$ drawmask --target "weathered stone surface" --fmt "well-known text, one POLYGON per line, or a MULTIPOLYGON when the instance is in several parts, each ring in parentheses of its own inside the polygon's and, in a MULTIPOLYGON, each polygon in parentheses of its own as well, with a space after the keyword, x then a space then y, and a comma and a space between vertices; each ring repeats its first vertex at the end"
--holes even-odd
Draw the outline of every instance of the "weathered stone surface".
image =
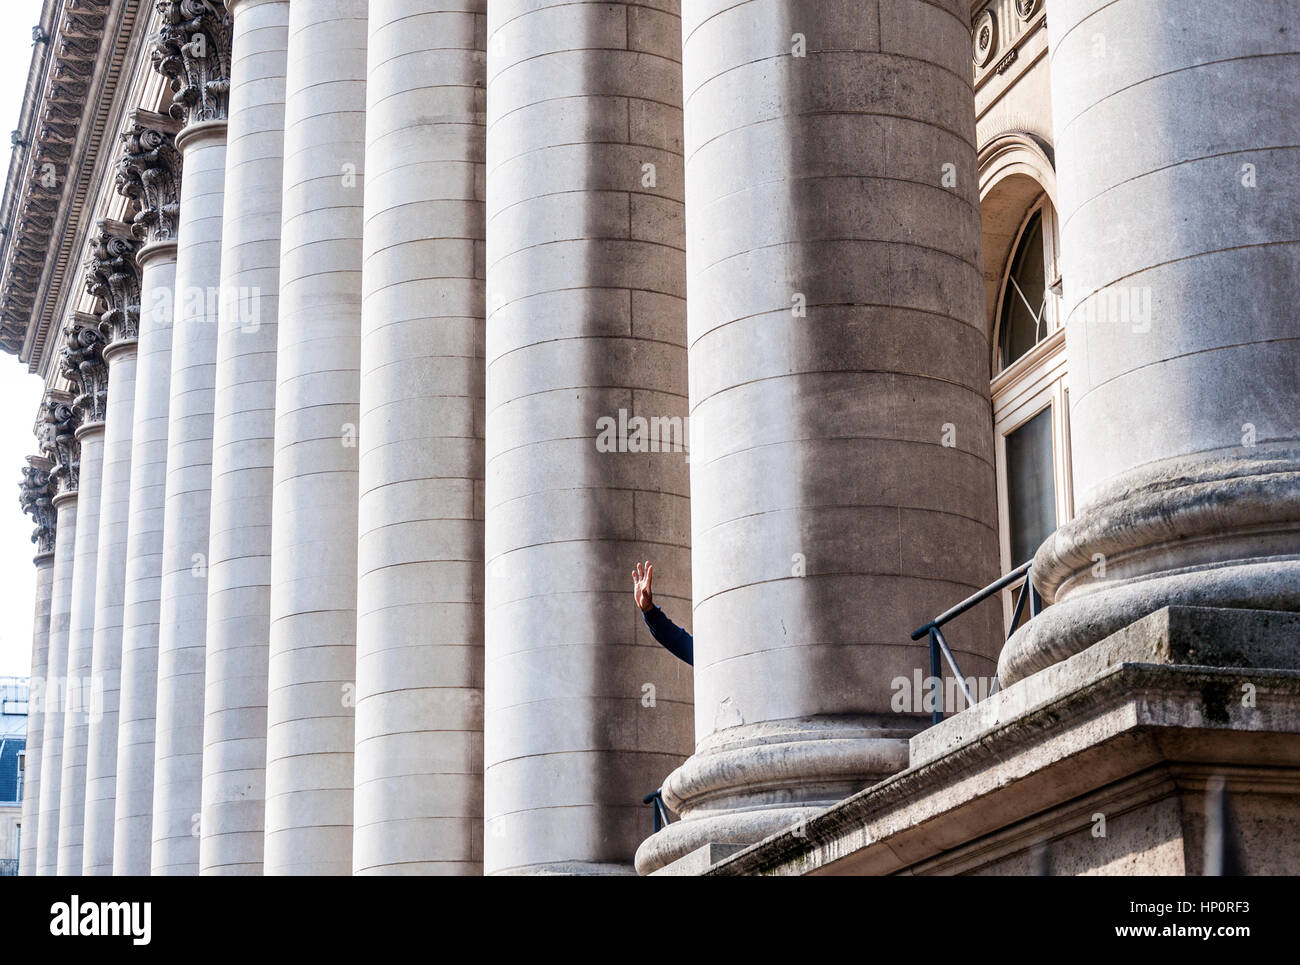
POLYGON ((1056 605, 1019 632, 1001 659, 1003 680, 1011 681, 1081 649, 1140 616, 1168 604, 1300 609, 1300 329, 1291 281, 1300 269, 1300 227, 1290 213, 1300 167, 1300 123, 1288 106, 1300 96, 1300 75, 1294 69, 1300 34, 1295 8, 1257 0, 1236 4, 1229 18, 1209 0, 1158 0, 1131 8, 1098 0, 1079 0, 1049 17, 1070 389, 1070 425, 1078 511, 1036 554, 1033 580, 1056 605), (1216 24, 1212 31, 1183 30, 1191 22, 1216 24))
POLYGON ((1031 676, 913 738, 909 769, 718 864, 709 874, 1033 873, 1045 865, 1052 874, 1196 874, 1201 866, 1205 788, 1213 775, 1225 776, 1247 873, 1296 873, 1295 849, 1284 845, 1300 824, 1300 660, 1293 649, 1298 618, 1290 613, 1223 609, 1165 608, 1064 661, 1031 676), (1105 836, 1093 834, 1098 813, 1104 817, 1105 836), (1230 666, 1204 665, 1206 658, 1232 661, 1230 666))
POLYGON ((489 874, 627 874, 649 818, 641 799, 690 751, 691 673, 650 639, 630 598, 630 572, 638 561, 657 560, 657 596, 678 621, 690 622, 689 469, 684 437, 666 451, 638 451, 629 444, 598 446, 599 420, 626 414, 684 420, 687 400, 680 45, 678 2, 575 4, 554 0, 497 0, 488 4, 486 215, 487 333, 486 353, 484 871, 489 874))
MULTIPOLYGON (((960 3, 808 4, 763 0, 729 6, 694 1, 683 4, 686 187, 692 423, 691 503, 696 645, 696 756, 664 782, 665 798, 684 818, 641 847, 637 867, 645 874, 709 841, 754 840, 906 765, 906 740, 925 719, 891 712, 892 681, 927 663, 924 646, 907 644, 911 629, 996 578, 998 564, 982 281, 968 8, 960 3)), ((956 655, 969 674, 988 674, 998 638, 993 608, 973 614, 956 655)))

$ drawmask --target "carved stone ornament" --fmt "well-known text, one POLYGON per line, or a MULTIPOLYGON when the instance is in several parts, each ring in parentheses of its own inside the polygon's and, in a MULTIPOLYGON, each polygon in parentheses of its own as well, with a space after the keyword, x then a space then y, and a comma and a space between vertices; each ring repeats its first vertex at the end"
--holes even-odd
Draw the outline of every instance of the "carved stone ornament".
POLYGON ((51 502, 55 491, 50 471, 52 467, 50 460, 39 456, 28 456, 28 465, 22 469, 22 478, 19 484, 20 492, 20 502, 23 512, 31 516, 36 525, 31 538, 36 545, 39 553, 47 553, 53 551, 56 534, 56 512, 51 502))
POLYGON ((1041 5, 1041 0, 1015 0, 1015 7, 1016 13, 1021 21, 1028 21, 1038 10, 1041 5))
POLYGON ((973 26, 973 61, 975 66, 982 68, 988 64, 997 47, 997 26, 993 13, 989 10, 985 10, 977 17, 973 26))
POLYGON ((47 263, 53 260, 52 246, 59 210, 67 188, 73 148, 86 114, 98 99, 91 85, 113 0, 64 0, 59 20, 46 39, 50 64, 24 131, 16 132, 27 156, 15 158, 20 172, 15 192, 13 228, 4 247, 4 264, 0 266, 0 350, 16 354, 21 353, 37 300, 37 294, 47 263))
POLYGON ((182 170, 182 158, 173 141, 180 125, 174 119, 148 111, 138 110, 132 112, 121 136, 122 154, 117 163, 115 185, 118 193, 132 200, 139 209, 133 220, 133 229, 136 237, 148 243, 174 241, 177 236, 182 170))
POLYGON ((65 324, 63 330, 64 344, 60 354, 60 363, 63 375, 72 383, 75 394, 71 404, 79 411, 85 424, 104 422, 108 385, 108 369, 102 353, 106 343, 99 318, 81 313, 74 313, 65 324))
POLYGON ((141 244, 131 235, 131 228, 123 223, 105 220, 98 223, 91 239, 86 278, 86 290, 103 303, 104 310, 99 317, 101 334, 111 343, 138 337, 141 294, 141 278, 135 256, 141 244))
POLYGON ((227 119, 231 68, 232 19, 224 3, 219 0, 155 0, 163 26, 155 37, 151 58, 154 69, 170 79, 173 96, 172 115, 188 124, 227 119))
POLYGON ((79 443, 76 438, 76 431, 82 423, 81 411, 65 398, 49 394, 45 402, 41 428, 41 443, 50 452, 53 463, 50 475, 57 495, 76 491, 79 483, 79 443))

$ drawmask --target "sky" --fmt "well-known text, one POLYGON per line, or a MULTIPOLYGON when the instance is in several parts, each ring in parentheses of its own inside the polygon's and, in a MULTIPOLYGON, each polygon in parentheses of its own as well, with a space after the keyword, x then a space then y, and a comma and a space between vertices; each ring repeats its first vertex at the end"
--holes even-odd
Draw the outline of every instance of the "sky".
MULTIPOLYGON (((27 366, 8 353, 0 353, 0 676, 27 676, 30 670, 35 570, 31 562, 36 547, 29 541, 34 523, 20 510, 17 485, 26 456, 36 451, 32 430, 43 387, 42 380, 27 372, 27 366)), ((7 25, 0 33, 0 126, 0 136, 17 128, 32 52, 30 28, 39 22, 43 0, 4 0, 7 25)), ((7 171, 8 157, 0 157, 0 172, 7 171)))

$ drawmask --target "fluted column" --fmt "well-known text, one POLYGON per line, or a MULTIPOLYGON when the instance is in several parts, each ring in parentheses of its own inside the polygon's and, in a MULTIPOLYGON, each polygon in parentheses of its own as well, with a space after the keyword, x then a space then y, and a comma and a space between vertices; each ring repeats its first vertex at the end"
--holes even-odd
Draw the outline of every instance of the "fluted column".
POLYGON ((139 315, 140 281, 135 255, 139 245, 128 226, 114 222, 101 222, 92 243, 87 288, 103 303, 100 328, 107 340, 103 353, 111 387, 106 408, 91 671, 97 702, 88 726, 87 743, 84 837, 81 874, 90 875, 112 874, 123 607, 127 542, 139 315))
POLYGON ((361 382, 354 870, 358 873, 479 874, 482 867, 482 747, 483 205, 485 0, 448 0, 413 5, 407 0, 371 0, 369 14, 361 382), (433 406, 437 418, 422 418, 422 406, 433 406))
POLYGON ((287 70, 272 534, 271 615, 267 726, 265 874, 349 874, 352 869, 353 764, 357 562, 357 469, 358 377, 360 333, 367 3, 363 0, 295 0, 291 3, 287 70))
POLYGON ((488 23, 486 457, 485 873, 625 874, 647 824, 642 799, 690 750, 691 674, 651 640, 631 599, 631 573, 637 560, 656 560, 658 598, 681 622, 689 619, 688 465, 685 450, 686 368, 680 33, 677 2, 576 4, 553 0, 490 0, 488 23), (601 427, 634 419, 653 420, 664 437, 650 448, 645 432, 619 440, 601 427))
POLYGON ((136 200, 135 233, 145 242, 135 256, 140 273, 141 304, 136 354, 136 400, 133 414, 128 534, 125 561, 114 823, 113 868, 114 875, 148 875, 151 862, 155 729, 157 698, 158 630, 171 373, 171 347, 175 307, 176 233, 182 162, 173 140, 180 122, 150 112, 135 111, 123 133, 124 155, 119 161, 116 190, 136 200))
MULTIPOLYGON (((664 782, 665 799, 684 819, 645 842, 637 857, 645 873, 709 841, 751 843, 907 766, 909 736, 928 723, 927 715, 893 710, 894 682, 929 668, 925 644, 910 644, 910 630, 995 578, 998 560, 987 338, 984 324, 968 0, 836 0, 818 3, 762 0, 733 4, 685 0, 683 14, 691 386, 691 510, 695 611, 696 753, 664 782)), ((964 674, 990 676, 998 639, 992 607, 971 613, 952 642, 964 674)))
POLYGON ((155 68, 171 79, 175 113, 182 113, 187 124, 175 138, 185 172, 181 187, 176 270, 176 306, 173 339, 158 649, 158 682, 151 870, 153 874, 197 874, 199 861, 205 654, 215 370, 221 275, 221 249, 232 22, 223 5, 172 0, 158 4, 164 25, 154 50, 155 68))
POLYGON ((40 778, 45 712, 49 683, 49 645, 56 534, 56 513, 53 506, 54 486, 50 477, 51 461, 45 456, 31 456, 23 470, 21 489, 21 506, 36 524, 32 537, 38 551, 34 561, 36 569, 30 692, 26 735, 19 875, 35 875, 39 822, 40 778))
POLYGON ((90 719, 102 711, 102 682, 92 677, 95 600, 108 374, 103 355, 105 342, 97 316, 75 313, 65 326, 60 363, 76 394, 72 404, 82 412, 82 423, 75 432, 79 448, 79 489, 69 623, 67 677, 65 692, 57 869, 58 875, 80 875, 84 829, 88 730, 90 719))
POLYGON ((1032 579, 1052 605, 1016 635, 1001 656, 1002 677, 1007 683, 1061 660, 1160 607, 1176 605, 1300 611, 1300 317, 1296 310, 1296 279, 1300 274, 1300 116, 1300 7, 1266 0, 1112 3, 1092 0, 1058 0, 1049 10, 1053 113, 1056 136, 1076 516, 1048 539, 1035 555, 1032 579))
POLYGON ((82 417, 65 396, 47 396, 41 428, 54 464, 51 472, 55 493, 51 502, 56 514, 56 540, 52 579, 48 667, 42 745, 37 833, 36 874, 44 876, 57 874, 65 698, 77 521, 79 449, 75 433, 82 417))
POLYGON ((267 672, 269 633, 271 528, 285 80, 289 0, 234 0, 228 3, 233 18, 232 77, 222 254, 222 298, 218 334, 214 426, 205 697, 200 872, 213 874, 260 874, 264 840, 267 672))

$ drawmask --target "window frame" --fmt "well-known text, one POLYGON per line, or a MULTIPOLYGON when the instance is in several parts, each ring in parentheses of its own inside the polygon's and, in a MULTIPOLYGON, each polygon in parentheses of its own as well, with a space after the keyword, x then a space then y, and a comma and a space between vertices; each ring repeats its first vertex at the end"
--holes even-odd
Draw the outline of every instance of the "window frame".
MULTIPOLYGON (((1058 527, 1073 517, 1074 503, 1069 428, 1069 387, 1064 329, 1060 323, 1058 298, 1048 297, 1044 311, 1046 334, 1026 353, 1006 368, 996 369, 991 382, 991 403, 995 443, 995 469, 997 489, 999 554, 1003 574, 1026 561, 1011 559, 1009 485, 1006 454, 1006 437, 1046 409, 1051 408, 1052 463, 1055 487, 1055 507, 1058 527)), ((1045 288, 1052 295, 1052 287, 1059 284, 1059 246, 1056 213, 1045 191, 1025 211, 1003 273, 993 324, 993 349, 997 366, 1001 364, 1001 328, 1004 302, 1011 284, 1010 277, 1024 234, 1036 213, 1042 212, 1043 222, 1045 288)), ((1001 594, 1005 626, 1009 632, 1016 595, 1009 589, 1001 594)))
POLYGON ((1041 345, 1062 329, 1057 298, 1048 297, 1043 307, 1044 335, 1031 350, 1005 367, 1002 362, 1002 330, 1005 302, 1010 292, 1013 297, 1019 297, 1012 289, 1012 273, 1026 232, 1036 215, 1041 214, 1042 220, 1044 289, 1050 295, 1055 293, 1051 290, 1060 283, 1058 221, 1055 210, 1046 192, 1042 191, 1024 213, 1002 270, 998 295, 993 317, 992 342, 994 380, 1024 363, 1041 345))

